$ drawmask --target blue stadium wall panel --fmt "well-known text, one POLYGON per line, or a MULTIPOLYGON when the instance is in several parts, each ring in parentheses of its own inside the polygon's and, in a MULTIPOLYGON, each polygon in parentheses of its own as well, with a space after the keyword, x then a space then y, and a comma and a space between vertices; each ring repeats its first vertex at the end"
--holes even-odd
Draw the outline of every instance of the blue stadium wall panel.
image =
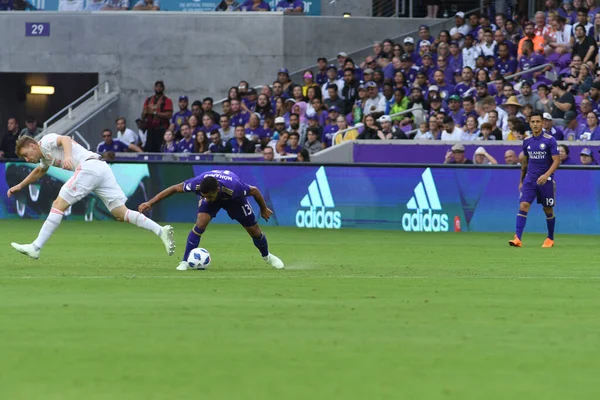
MULTIPOLYGON (((496 232, 513 232, 518 203, 518 183, 520 171, 515 168, 392 167, 287 165, 246 164, 242 165, 144 164, 124 164, 116 163, 111 165, 119 183, 129 198, 128 207, 134 208, 163 189, 202 172, 212 169, 229 170, 237 174, 247 183, 259 187, 275 216, 265 225, 295 226, 306 229, 336 229, 343 228, 388 229, 418 232, 437 232, 454 231, 459 225, 461 231, 496 232)), ((557 229, 558 233, 598 234, 600 174, 595 170, 569 169, 556 172, 557 192, 556 201, 557 229)), ((45 217, 62 184, 72 176, 71 172, 51 168, 47 176, 36 184, 9 199, 6 194, 7 189, 21 180, 35 165, 24 163, 0 163, 0 219, 37 218, 45 217)), ((198 200, 194 194, 178 194, 153 208, 152 217, 159 221, 194 223, 198 200)), ((98 220, 112 218, 96 196, 89 196, 69 211, 68 219, 98 220)), ((540 206, 534 205, 527 224, 527 232, 545 232, 545 218, 540 206)), ((213 222, 220 223, 235 223, 222 211, 213 222)), ((255 211, 259 212, 257 205, 252 201, 255 211)))

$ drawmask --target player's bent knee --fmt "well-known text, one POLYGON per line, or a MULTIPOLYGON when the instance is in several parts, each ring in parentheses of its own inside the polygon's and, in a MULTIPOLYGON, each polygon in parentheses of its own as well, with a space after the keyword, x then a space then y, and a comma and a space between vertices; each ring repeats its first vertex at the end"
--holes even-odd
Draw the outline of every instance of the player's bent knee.
POLYGON ((262 232, 257 223, 256 225, 254 225, 249 227, 245 227, 246 230, 250 236, 257 238, 261 236, 262 232))
POLYGON ((197 220, 195 226, 203 231, 206 230, 206 229, 212 218, 209 214, 203 213, 199 213, 197 216, 197 220))
POLYGON ((528 212, 530 208, 531 204, 526 202, 521 202, 520 205, 520 210, 523 211, 528 212))
POLYGON ((67 210, 70 205, 67 201, 59 196, 59 197, 56 198, 52 204, 52 208, 54 208, 58 210, 63 212, 67 210))

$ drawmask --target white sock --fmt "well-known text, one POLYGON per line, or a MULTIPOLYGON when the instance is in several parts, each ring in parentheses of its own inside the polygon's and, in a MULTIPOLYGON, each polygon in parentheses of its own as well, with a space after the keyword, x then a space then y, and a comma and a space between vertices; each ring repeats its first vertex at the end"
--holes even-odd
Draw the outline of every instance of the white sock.
POLYGON ((158 236, 160 236, 162 230, 161 226, 157 224, 157 223, 138 212, 130 210, 128 210, 124 216, 125 222, 128 222, 142 228, 149 230, 153 232, 158 236))
POLYGON ((64 214, 62 211, 52 208, 37 237, 33 244, 36 248, 41 249, 44 245, 61 223, 64 214))

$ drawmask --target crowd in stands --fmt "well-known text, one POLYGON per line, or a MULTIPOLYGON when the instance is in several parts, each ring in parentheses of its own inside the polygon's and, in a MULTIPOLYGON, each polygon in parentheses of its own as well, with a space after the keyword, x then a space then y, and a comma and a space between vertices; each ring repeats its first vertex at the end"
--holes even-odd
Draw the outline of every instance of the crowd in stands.
POLYGON ((528 121, 534 111, 543 114, 545 132, 559 140, 576 141, 600 140, 600 72, 597 59, 600 42, 600 10, 595 0, 564 2, 558 9, 554 0, 546 0, 548 10, 537 12, 532 20, 516 20, 500 13, 491 20, 488 14, 456 12, 455 27, 432 38, 428 26, 421 24, 417 37, 406 37, 398 44, 389 39, 374 43, 372 54, 361 60, 354 60, 345 52, 338 53, 336 62, 330 64, 325 57, 318 58, 316 68, 304 71, 300 82, 292 82, 288 69, 280 68, 273 82, 254 88, 245 80, 230 88, 220 114, 213 110, 212 98, 192 102, 190 110, 187 96, 179 96, 176 112, 171 100, 163 94, 164 84, 157 81, 154 96, 147 98, 142 117, 149 131, 145 151, 216 153, 250 153, 274 150, 275 158, 305 149, 311 154, 346 140, 412 140, 477 141, 498 140, 519 141, 531 134, 528 121))

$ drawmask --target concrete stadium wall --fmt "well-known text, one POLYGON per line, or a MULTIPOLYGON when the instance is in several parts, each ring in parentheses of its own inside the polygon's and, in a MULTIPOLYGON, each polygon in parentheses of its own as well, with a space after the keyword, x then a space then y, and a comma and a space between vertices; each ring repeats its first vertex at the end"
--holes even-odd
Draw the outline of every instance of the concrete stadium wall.
POLYGON ((427 20, 284 16, 277 14, 202 13, 134 12, 121 13, 99 12, 88 14, 45 12, 13 12, 0 14, 0 37, 4 38, 0 59, 0 72, 98 72, 100 82, 109 81, 121 89, 120 102, 101 115, 108 121, 92 122, 81 132, 95 143, 99 136, 98 130, 107 125, 112 126, 115 116, 123 115, 132 122, 139 115, 143 100, 152 93, 154 80, 163 79, 166 84, 166 94, 173 98, 185 93, 195 100, 209 95, 217 99, 222 98, 229 87, 244 79, 253 85, 270 82, 276 77, 276 70, 283 66, 293 71, 312 65, 318 56, 334 57, 340 51, 351 52, 372 45, 373 41, 389 37, 397 37, 416 28, 427 20), (25 22, 50 22, 50 37, 25 37, 25 22))

